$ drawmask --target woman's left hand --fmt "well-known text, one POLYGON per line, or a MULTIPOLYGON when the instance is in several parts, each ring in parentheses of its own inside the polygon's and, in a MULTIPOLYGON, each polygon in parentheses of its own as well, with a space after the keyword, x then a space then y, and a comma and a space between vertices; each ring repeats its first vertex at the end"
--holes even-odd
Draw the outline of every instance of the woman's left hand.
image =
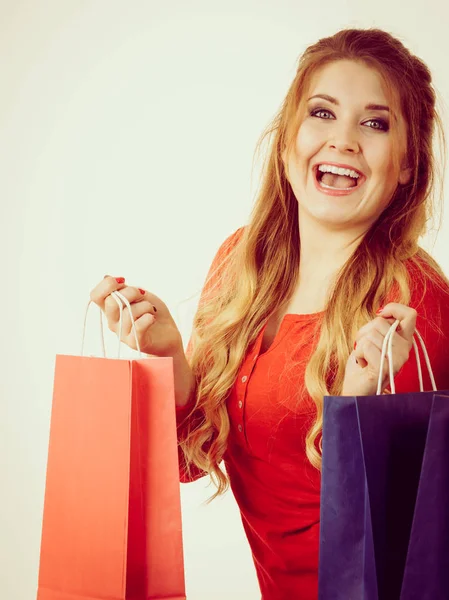
MULTIPOLYGON (((413 336, 416 326, 417 311, 400 303, 389 303, 381 310, 377 312, 378 316, 361 328, 356 336, 354 349, 347 362, 342 392, 343 396, 364 395, 372 395, 376 394, 378 382, 383 341, 391 326, 396 320, 400 321, 399 326, 393 335, 392 348, 394 377, 408 360, 413 344, 413 336)), ((382 391, 390 381, 388 361, 387 356, 382 366, 383 376, 382 391)))

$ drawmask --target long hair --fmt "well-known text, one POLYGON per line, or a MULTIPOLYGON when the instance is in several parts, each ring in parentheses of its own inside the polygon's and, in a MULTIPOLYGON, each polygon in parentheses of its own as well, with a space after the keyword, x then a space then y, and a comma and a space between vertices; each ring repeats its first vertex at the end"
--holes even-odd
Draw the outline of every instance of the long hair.
POLYGON ((396 290, 395 300, 408 305, 411 295, 406 261, 423 271, 433 270, 436 279, 444 276, 436 263, 418 244, 441 203, 444 167, 439 172, 434 145, 437 131, 444 154, 444 131, 436 107, 436 95, 427 66, 392 35, 379 29, 345 29, 307 48, 299 60, 297 72, 279 111, 259 141, 258 149, 265 140, 270 143, 263 169, 260 188, 249 222, 240 233, 239 240, 210 275, 216 282, 201 301, 194 319, 189 360, 196 382, 194 409, 202 418, 192 420, 187 433, 180 442, 188 465, 193 464, 210 474, 217 488, 213 498, 227 490, 228 478, 219 466, 225 453, 230 427, 226 401, 248 348, 257 337, 270 315, 290 299, 298 282, 300 255, 300 246, 297 202, 287 177, 282 158, 284 150, 291 151, 305 111, 305 99, 313 75, 324 65, 340 60, 356 60, 376 70, 382 78, 390 102, 393 163, 397 174, 400 169, 398 115, 402 114, 407 125, 407 161, 412 173, 409 184, 398 186, 387 207, 367 232, 353 254, 340 270, 330 291, 316 346, 306 367, 305 388, 316 407, 316 418, 306 437, 306 454, 311 464, 321 469, 320 441, 322 428, 323 396, 341 394, 345 368, 357 330, 374 316, 376 309, 386 301, 392 289, 396 290), (436 182, 440 176, 441 186, 438 195, 436 182))

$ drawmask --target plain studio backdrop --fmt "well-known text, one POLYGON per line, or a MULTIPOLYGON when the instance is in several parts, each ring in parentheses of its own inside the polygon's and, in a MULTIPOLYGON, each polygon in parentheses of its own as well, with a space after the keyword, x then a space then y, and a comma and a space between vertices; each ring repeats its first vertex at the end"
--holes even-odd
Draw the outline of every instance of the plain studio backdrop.
MULTIPOLYGON (((407 11, 399 0, 370 3, 330 0, 317 3, 280 0, 196 1, 26 0, 0 0, 0 151, 2 358, 0 421, 0 596, 6 600, 32 600, 36 594, 55 354, 80 354, 83 318, 90 291, 105 274, 126 277, 127 283, 151 290, 167 303, 187 343, 199 294, 214 254, 225 238, 247 221, 257 189, 259 166, 253 167, 253 150, 260 134, 278 108, 296 71, 297 58, 309 44, 346 26, 379 26, 392 32, 428 63, 441 97, 447 133, 447 101, 449 97, 447 9, 442 0, 430 0, 421 14, 421 1, 407 2, 407 11)), ((257 600, 260 596, 251 557, 232 493, 205 507, 204 502, 213 491, 205 479, 182 487, 183 518, 187 590, 189 600, 257 600)), ((449 273, 449 220, 446 216, 435 245, 423 241, 449 273)), ((88 322, 87 353, 100 355, 98 308, 92 305, 88 322)), ((116 351, 115 336, 107 331, 107 346, 111 357, 116 351)))

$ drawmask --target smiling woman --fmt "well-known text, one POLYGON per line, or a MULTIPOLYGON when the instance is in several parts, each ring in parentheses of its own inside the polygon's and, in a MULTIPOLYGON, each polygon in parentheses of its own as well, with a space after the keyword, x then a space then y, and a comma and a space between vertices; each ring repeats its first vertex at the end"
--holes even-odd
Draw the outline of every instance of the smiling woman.
POLYGON ((221 494, 230 483, 238 504, 252 551, 264 600, 317 600, 322 412, 324 395, 375 394, 381 351, 384 336, 395 318, 401 319, 401 331, 394 336, 398 392, 420 389, 412 362, 408 360, 415 323, 425 336, 440 388, 449 388, 449 283, 435 261, 418 246, 434 207, 437 167, 433 153, 434 134, 441 125, 435 106, 435 96, 428 68, 396 39, 384 31, 348 29, 318 41, 304 52, 282 108, 267 131, 272 141, 260 192, 249 223, 224 242, 209 271, 186 354, 196 383, 185 406, 178 409, 182 480, 187 482, 210 472, 221 494), (219 467, 224 458, 226 474, 219 467), (375 313, 387 304, 387 311, 375 313))
MULTIPOLYGON (((340 227, 346 223, 348 238, 356 239, 374 223, 389 203, 398 185, 405 185, 411 177, 411 170, 404 167, 396 173, 393 157, 393 137, 389 124, 390 114, 388 92, 377 69, 355 60, 339 60, 323 66, 310 81, 310 97, 307 103, 307 112, 299 127, 294 147, 286 160, 286 172, 298 203, 300 231, 315 229, 317 234, 323 233, 323 228, 340 227), (345 202, 335 203, 334 197, 345 197, 345 202)), ((406 141, 406 127, 402 114, 397 114, 397 139, 406 141)), ((399 159, 403 164, 406 147, 402 142, 399 159)))
MULTIPOLYGON (((272 141, 259 194, 249 223, 224 241, 212 264, 203 291, 185 354, 173 320, 162 300, 147 291, 144 300, 157 308, 157 315, 145 304, 137 288, 119 288, 132 304, 144 352, 174 358, 181 480, 186 483, 210 473, 220 495, 230 485, 238 503, 264 600, 317 600, 321 448, 324 395, 375 395, 379 373, 383 374, 385 389, 389 375, 387 363, 381 361, 382 344, 392 322, 401 321, 392 339, 397 393, 420 389, 415 368, 409 357, 415 325, 423 335, 440 389, 449 389, 449 283, 437 264, 418 244, 432 213, 436 167, 433 152, 434 133, 439 123, 429 69, 396 39, 384 31, 348 29, 319 41, 305 51, 282 108, 267 131, 272 141)), ((106 309, 111 330, 117 331, 117 306, 105 299, 118 285, 112 279, 100 284, 91 297, 106 309)), ((124 329, 131 340, 129 320, 124 329)))

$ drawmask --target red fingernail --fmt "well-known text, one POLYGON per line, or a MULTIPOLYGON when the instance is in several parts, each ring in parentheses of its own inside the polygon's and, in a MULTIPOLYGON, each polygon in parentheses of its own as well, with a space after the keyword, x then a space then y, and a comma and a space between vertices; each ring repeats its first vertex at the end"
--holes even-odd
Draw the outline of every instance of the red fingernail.
POLYGON ((145 294, 146 293, 145 290, 138 288, 141 294, 145 294))
POLYGON ((117 278, 116 279, 117 283, 122 284, 125 282, 125 278, 121 277, 117 278))

